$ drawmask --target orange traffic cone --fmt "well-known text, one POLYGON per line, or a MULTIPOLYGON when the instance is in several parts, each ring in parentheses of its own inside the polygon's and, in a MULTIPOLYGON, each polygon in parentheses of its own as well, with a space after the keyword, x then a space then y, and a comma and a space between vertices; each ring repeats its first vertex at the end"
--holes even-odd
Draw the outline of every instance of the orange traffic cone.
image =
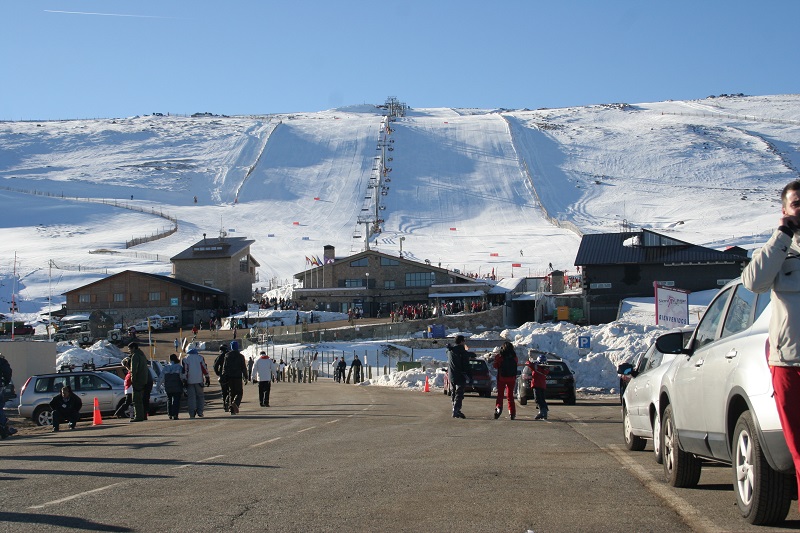
POLYGON ((95 397, 94 400, 94 405, 93 424, 94 426, 101 425, 102 423, 102 419, 99 407, 99 402, 97 397, 95 397))
POLYGON ((425 379, 424 392, 430 392, 429 378, 427 374, 426 375, 425 379))

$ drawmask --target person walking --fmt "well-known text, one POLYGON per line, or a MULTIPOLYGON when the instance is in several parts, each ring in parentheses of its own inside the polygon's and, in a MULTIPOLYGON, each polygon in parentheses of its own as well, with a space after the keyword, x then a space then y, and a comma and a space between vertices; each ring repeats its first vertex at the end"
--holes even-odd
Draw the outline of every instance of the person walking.
POLYGON ((228 349, 227 345, 223 344, 219 346, 219 354, 213 362, 213 369, 217 377, 221 389, 221 393, 223 401, 223 407, 225 412, 229 412, 228 397, 228 386, 226 381, 222 377, 222 371, 226 352, 227 353, 228 349))
POLYGON ((162 368, 158 381, 158 388, 164 387, 164 390, 167 395, 167 407, 169 419, 174 420, 178 419, 181 398, 184 392, 182 376, 182 366, 179 361, 177 354, 174 353, 169 356, 170 364, 162 368))
POLYGON ((196 348, 192 347, 187 351, 187 355, 182 360, 182 365, 181 376, 188 395, 187 401, 189 417, 194 420, 195 416, 202 418, 204 415, 204 394, 203 385, 210 386, 210 378, 205 361, 196 348))
POLYGON ((64 386, 59 394, 54 397, 49 404, 53 412, 53 432, 59 432, 61 422, 67 421, 70 429, 75 429, 77 423, 80 417, 80 413, 82 406, 82 400, 72 392, 71 386, 64 386))
POLYGON ((274 361, 267 355, 265 351, 261 351, 260 356, 254 363, 252 369, 252 379, 253 383, 258 383, 259 395, 259 402, 262 407, 270 407, 269 401, 272 377, 274 369, 274 361))
POLYGON ((248 380, 252 380, 252 371, 254 364, 254 360, 253 356, 248 357, 247 366, 247 374, 248 380))
POLYGON ((282 358, 279 363, 277 375, 277 381, 281 381, 282 382, 286 381, 285 373, 286 367, 286 363, 285 363, 282 358))
POLYGON ((448 366, 448 377, 450 384, 452 404, 452 417, 465 419, 467 417, 461 412, 464 395, 464 390, 467 379, 472 380, 471 369, 469 361, 470 356, 465 343, 465 339, 463 335, 457 335, 455 338, 455 345, 447 344, 448 366))
POLYGON ((332 363, 333 373, 333 378, 335 382, 339 382, 339 371, 338 367, 339 359, 337 355, 332 363))
POLYGON ((341 384, 345 382, 346 367, 347 365, 343 355, 339 360, 337 367, 338 369, 338 380, 341 384))
POLYGON ((0 352, 0 440, 2 440, 17 433, 17 429, 9 425, 3 407, 6 403, 5 394, 5 388, 11 383, 13 372, 11 365, 4 356, 0 352))
POLYGON ((539 410, 535 420, 543 419, 547 421, 549 409, 546 399, 546 379, 549 372, 547 365, 547 358, 545 354, 540 354, 532 366, 532 385, 535 395, 535 401, 539 410))
POLYGON ((514 387, 516 382, 518 361, 517 355, 511 342, 506 341, 501 346, 493 362, 494 369, 497 369, 497 396, 494 414, 494 418, 497 419, 501 416, 504 394, 508 399, 508 407, 511 420, 514 420, 516 416, 516 407, 514 397, 514 387))
POLYGON ((128 344, 131 368, 131 385, 133 390, 132 394, 133 416, 130 422, 139 422, 146 420, 146 413, 144 403, 145 390, 149 381, 152 388, 152 378, 150 375, 147 360, 137 342, 132 342, 128 344))
POLYGON ((361 379, 362 375, 362 363, 358 357, 358 355, 354 355, 354 358, 351 364, 351 371, 353 374, 353 380, 354 384, 359 383, 363 380, 361 379))
POLYGON ((787 446, 793 459, 798 490, 800 490, 800 330, 797 326, 800 316, 800 276, 797 269, 800 264, 800 179, 786 184, 781 193, 781 216, 777 228, 764 246, 752 254, 752 259, 742 273, 742 285, 757 294, 771 291, 772 313, 769 326, 768 363, 772 377, 773 395, 787 446))
POLYGON ((222 374, 222 378, 227 382, 228 390, 228 400, 229 412, 233 415, 238 413, 242 398, 243 392, 243 384, 247 379, 247 373, 246 362, 244 356, 239 350, 239 342, 234 340, 230 344, 230 350, 226 353, 223 365, 222 374))

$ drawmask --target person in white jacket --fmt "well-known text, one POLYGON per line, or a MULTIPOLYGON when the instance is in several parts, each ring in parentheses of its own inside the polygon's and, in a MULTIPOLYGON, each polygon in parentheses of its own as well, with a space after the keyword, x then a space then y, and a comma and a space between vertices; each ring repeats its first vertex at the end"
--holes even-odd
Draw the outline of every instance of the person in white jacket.
POLYGON ((769 352, 768 363, 770 367, 775 400, 784 435, 795 466, 798 487, 800 491, 800 179, 785 185, 781 195, 782 209, 778 227, 764 246, 753 254, 752 260, 742 272, 742 283, 748 289, 758 294, 771 290, 772 313, 769 328, 769 352))
POLYGON ((259 393, 259 399, 261 407, 270 407, 269 400, 272 376, 275 369, 274 362, 265 352, 261 350, 259 358, 255 360, 252 369, 252 379, 253 383, 258 383, 259 393))

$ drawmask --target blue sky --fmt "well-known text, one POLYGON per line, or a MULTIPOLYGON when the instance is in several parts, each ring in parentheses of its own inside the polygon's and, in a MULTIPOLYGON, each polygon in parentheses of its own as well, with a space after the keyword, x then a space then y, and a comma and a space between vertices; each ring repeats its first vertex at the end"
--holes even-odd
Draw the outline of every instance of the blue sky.
POLYGON ((237 114, 316 111, 344 105, 383 102, 390 94, 413 107, 539 108, 575 106, 613 102, 643 102, 697 98, 724 93, 779 94, 800 92, 798 68, 800 1, 655 1, 419 0, 386 3, 357 0, 327 1, 234 0, 230 2, 199 0, 5 0, 0 3, 0 120, 117 117, 156 112, 237 114))

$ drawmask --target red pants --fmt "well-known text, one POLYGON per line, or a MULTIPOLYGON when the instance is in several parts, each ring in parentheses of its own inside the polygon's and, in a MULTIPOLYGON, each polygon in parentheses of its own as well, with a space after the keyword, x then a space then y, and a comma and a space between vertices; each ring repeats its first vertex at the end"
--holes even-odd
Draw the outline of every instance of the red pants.
MULTIPOLYGON (((799 491, 800 491, 800 367, 790 367, 772 366, 771 368, 774 397, 786 442, 793 459, 799 491)), ((798 503, 800 509, 800 502, 798 503)))
POLYGON ((514 415, 516 411, 514 397, 514 389, 516 378, 514 377, 504 377, 498 376, 497 381, 497 388, 498 390, 496 402, 496 407, 502 410, 504 395, 508 397, 508 406, 510 415, 514 415))

